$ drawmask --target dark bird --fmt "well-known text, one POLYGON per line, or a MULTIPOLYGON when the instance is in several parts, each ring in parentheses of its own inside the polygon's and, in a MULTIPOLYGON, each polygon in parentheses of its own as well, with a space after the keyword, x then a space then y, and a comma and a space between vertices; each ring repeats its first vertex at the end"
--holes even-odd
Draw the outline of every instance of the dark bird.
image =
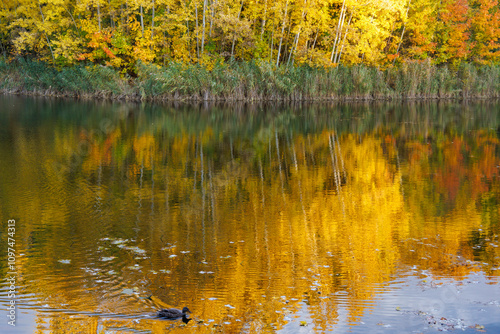
POLYGON ((184 322, 184 318, 188 321, 187 314, 192 312, 187 308, 189 307, 185 307, 181 310, 173 308, 169 309, 163 309, 157 312, 158 317, 168 319, 177 319, 182 317, 184 322))

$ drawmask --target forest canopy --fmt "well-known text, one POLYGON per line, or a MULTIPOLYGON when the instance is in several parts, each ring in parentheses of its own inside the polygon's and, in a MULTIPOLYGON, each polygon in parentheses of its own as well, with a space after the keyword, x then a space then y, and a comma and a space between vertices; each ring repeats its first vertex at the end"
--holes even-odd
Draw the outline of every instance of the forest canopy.
POLYGON ((130 70, 139 61, 164 65, 174 62, 203 64, 210 68, 214 63, 232 60, 257 60, 276 64, 308 64, 315 67, 361 64, 380 67, 412 60, 430 60, 433 64, 471 62, 479 64, 497 64, 500 58, 500 6, 497 0, 362 0, 96 0, 1 0, 0 17, 0 46, 4 58, 26 56, 62 66, 72 65, 84 61, 130 70))

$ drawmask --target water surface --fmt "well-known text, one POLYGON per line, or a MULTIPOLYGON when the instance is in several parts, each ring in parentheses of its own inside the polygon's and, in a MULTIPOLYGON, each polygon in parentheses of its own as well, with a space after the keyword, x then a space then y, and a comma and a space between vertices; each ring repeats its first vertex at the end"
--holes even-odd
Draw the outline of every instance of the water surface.
MULTIPOLYGON (((223 333, 432 332, 443 330, 500 332, 500 177, 500 104, 496 102, 442 102, 324 105, 155 105, 0 97, 0 248, 8 249, 8 219, 15 219, 16 327, 8 326, 9 284, 4 280, 0 290, 0 331, 8 333, 210 333, 214 331, 223 333), (188 323, 155 319, 158 308, 190 306, 193 320, 188 323)), ((5 251, 0 258, 2 279, 11 275, 5 251)))

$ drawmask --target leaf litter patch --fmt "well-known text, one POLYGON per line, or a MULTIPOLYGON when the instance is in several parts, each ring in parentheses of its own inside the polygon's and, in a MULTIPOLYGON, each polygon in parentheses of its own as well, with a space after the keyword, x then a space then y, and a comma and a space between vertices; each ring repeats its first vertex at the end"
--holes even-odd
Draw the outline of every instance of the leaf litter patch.
POLYGON ((427 273, 425 279, 417 279, 417 283, 412 287, 415 289, 410 297, 413 301, 407 301, 405 307, 398 306, 394 309, 406 317, 411 316, 426 328, 440 331, 461 331, 488 332, 488 328, 498 326, 500 320, 498 308, 500 304, 500 294, 495 293, 496 286, 492 292, 492 286, 500 283, 497 279, 486 276, 481 271, 470 275, 461 280, 457 281, 448 277, 444 278, 434 277, 427 273))

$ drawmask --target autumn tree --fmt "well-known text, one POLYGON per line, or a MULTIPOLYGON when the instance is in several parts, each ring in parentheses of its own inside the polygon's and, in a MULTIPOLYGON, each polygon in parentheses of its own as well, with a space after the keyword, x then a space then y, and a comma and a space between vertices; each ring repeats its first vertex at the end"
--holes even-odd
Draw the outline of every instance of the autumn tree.
POLYGON ((498 0, 446 0, 439 2, 428 0, 378 0, 368 1, 338 0, 87 0, 4 0, 0 11, 0 52, 5 56, 31 56, 62 66, 87 61, 133 71, 138 61, 165 65, 171 62, 212 64, 218 61, 259 59, 278 66, 304 64, 323 67, 364 63, 375 66, 383 66, 408 59, 431 59, 436 63, 453 63, 472 60, 481 64, 498 61, 500 54, 500 12, 498 0))
POLYGON ((473 13, 471 21, 472 29, 472 35, 475 42, 472 48, 472 58, 477 61, 483 63, 489 62, 496 59, 500 56, 500 6, 498 0, 478 0, 473 2, 473 13))
POLYGON ((441 20, 438 30, 437 40, 438 42, 436 58, 436 62, 450 62, 455 63, 462 60, 467 60, 470 54, 473 43, 470 38, 471 36, 471 29, 470 8, 466 0, 449 0, 444 3, 444 7, 439 16, 441 20))

